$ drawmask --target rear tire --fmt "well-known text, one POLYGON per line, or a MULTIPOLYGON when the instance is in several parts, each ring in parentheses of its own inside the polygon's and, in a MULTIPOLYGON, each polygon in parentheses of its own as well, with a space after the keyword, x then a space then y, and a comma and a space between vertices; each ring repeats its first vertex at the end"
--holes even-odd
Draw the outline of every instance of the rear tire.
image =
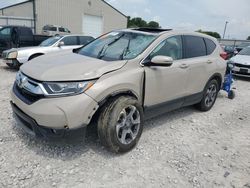
POLYGON ((100 142, 110 150, 117 153, 122 153, 127 152, 134 148, 138 142, 141 136, 143 129, 143 111, 142 107, 136 99, 132 97, 128 96, 122 96, 107 103, 101 111, 98 121, 98 133, 100 140, 100 142))
POLYGON ((203 92, 203 97, 200 103, 196 104, 195 106, 198 110, 203 111, 205 112, 210 110, 213 106, 217 98, 217 97, 219 90, 219 85, 217 80, 213 79, 208 82, 203 92))

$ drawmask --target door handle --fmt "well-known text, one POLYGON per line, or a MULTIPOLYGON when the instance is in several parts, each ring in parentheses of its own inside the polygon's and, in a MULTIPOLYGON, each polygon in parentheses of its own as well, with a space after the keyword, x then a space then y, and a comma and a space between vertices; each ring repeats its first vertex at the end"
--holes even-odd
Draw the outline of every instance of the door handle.
POLYGON ((213 63, 210 59, 209 61, 208 59, 207 64, 209 64, 213 63))
POLYGON ((185 69, 189 67, 190 66, 186 64, 182 64, 181 63, 180 68, 185 69))

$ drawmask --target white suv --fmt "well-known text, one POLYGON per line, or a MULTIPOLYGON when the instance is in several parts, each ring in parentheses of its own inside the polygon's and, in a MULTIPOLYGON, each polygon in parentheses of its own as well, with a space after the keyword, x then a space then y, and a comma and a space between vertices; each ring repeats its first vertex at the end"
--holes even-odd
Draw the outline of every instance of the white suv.
POLYGON ((45 25, 43 28, 42 33, 43 35, 52 36, 63 35, 71 33, 67 28, 61 26, 53 25, 45 25))

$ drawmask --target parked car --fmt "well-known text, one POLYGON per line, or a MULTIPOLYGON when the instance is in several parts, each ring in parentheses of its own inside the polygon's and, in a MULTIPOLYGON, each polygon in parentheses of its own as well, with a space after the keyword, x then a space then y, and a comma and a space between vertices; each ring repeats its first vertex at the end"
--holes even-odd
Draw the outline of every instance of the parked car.
POLYGON ((3 51, 8 49, 15 48, 30 46, 36 46, 40 44, 40 43, 50 37, 46 36, 40 35, 34 35, 32 29, 28 27, 22 26, 4 26, 4 27, 0 29, 0 53, 1 55, 3 51))
POLYGON ((236 48, 233 46, 227 45, 229 46, 224 46, 224 48, 223 48, 226 53, 227 53, 228 59, 232 58, 233 56, 237 55, 238 52, 236 48))
POLYGON ((18 124, 31 134, 49 137, 62 136, 67 132, 89 125, 91 121, 97 121, 100 141, 112 151, 117 152, 125 152, 131 150, 139 140, 143 129, 143 120, 148 119, 171 110, 190 105, 195 105, 200 111, 208 111, 213 107, 220 89, 226 69, 226 62, 223 58, 224 54, 216 39, 203 34, 179 32, 171 30, 139 28, 114 31, 104 35, 73 53, 67 53, 56 55, 43 56, 23 65, 17 74, 11 95, 12 99, 11 104, 18 124))
POLYGON ((5 62, 8 66, 18 68, 24 63, 45 54, 65 50, 71 50, 75 48, 78 48, 94 40, 94 38, 89 36, 71 35, 67 35, 65 36, 58 36, 49 38, 41 43, 39 46, 35 47, 17 48, 13 48, 9 50, 4 51, 2 55, 3 58, 5 62))
POLYGON ((236 50, 239 52, 244 48, 250 46, 250 42, 244 42, 240 44, 241 45, 236 46, 236 50))
POLYGON ((250 77, 250 46, 249 46, 240 51, 237 55, 230 59, 230 62, 234 64, 233 73, 233 74, 237 76, 250 77))
POLYGON ((45 25, 42 30, 42 34, 45 35, 50 36, 54 36, 63 35, 71 33, 67 28, 61 26, 53 25, 45 25))

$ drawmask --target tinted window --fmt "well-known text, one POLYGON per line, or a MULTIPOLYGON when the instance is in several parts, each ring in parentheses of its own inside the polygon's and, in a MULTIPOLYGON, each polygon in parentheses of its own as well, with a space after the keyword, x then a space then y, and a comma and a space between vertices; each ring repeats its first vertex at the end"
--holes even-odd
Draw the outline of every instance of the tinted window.
POLYGON ((184 36, 185 52, 185 58, 190 58, 204 56, 206 55, 206 48, 205 43, 202 37, 192 36, 184 36))
POLYGON ((57 28, 52 26, 45 26, 44 25, 43 30, 53 31, 57 31, 57 28))
POLYGON ((63 28, 59 28, 59 32, 65 32, 65 29, 63 28))
POLYGON ((65 42, 64 43, 64 45, 77 45, 77 37, 75 36, 70 36, 63 38, 61 41, 65 42))
POLYGON ((94 40, 94 38, 92 37, 85 36, 81 36, 79 37, 80 41, 80 45, 84 45, 94 40))
POLYGON ((24 36, 28 36, 32 35, 32 33, 31 29, 27 28, 19 28, 20 34, 20 35, 24 36))
POLYGON ((174 61, 175 60, 181 59, 183 58, 182 53, 182 41, 181 36, 174 36, 169 38, 164 41, 157 47, 155 49, 150 55, 150 59, 152 59, 154 57, 159 55, 172 57, 174 61))
MULTIPOLYGON (((216 44, 211 40, 206 38, 204 39, 206 44, 207 50, 207 55, 208 55, 212 54, 216 47, 216 44)), ((233 47, 231 47, 232 51, 234 51, 233 47)))

